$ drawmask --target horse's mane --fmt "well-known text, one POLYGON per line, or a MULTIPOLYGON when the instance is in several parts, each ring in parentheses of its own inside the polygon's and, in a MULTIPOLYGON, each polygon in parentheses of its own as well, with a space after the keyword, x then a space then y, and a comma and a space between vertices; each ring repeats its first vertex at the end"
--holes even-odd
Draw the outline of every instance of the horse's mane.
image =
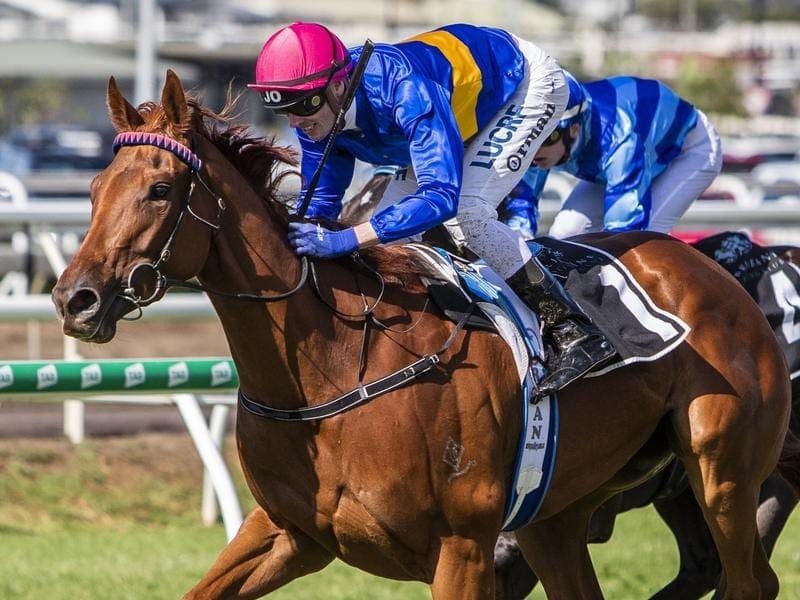
MULTIPOLYGON (((153 131, 166 131, 170 136, 187 138, 193 131, 209 140, 242 175, 265 203, 273 215, 283 226, 287 226, 289 219, 287 206, 276 199, 279 185, 285 176, 298 175, 296 168, 298 161, 297 152, 289 146, 276 146, 274 137, 264 137, 252 134, 249 125, 237 121, 239 114, 237 108, 242 94, 234 95, 228 85, 225 104, 219 113, 203 105, 197 94, 187 93, 186 99, 191 114, 190 125, 183 131, 177 131, 168 123, 162 106, 154 102, 145 102, 136 109, 146 119, 142 129, 153 131), (295 167, 277 173, 279 166, 295 167)), ((440 276, 419 258, 419 254, 401 246, 378 246, 361 251, 362 258, 384 276, 387 283, 401 286, 412 292, 424 290, 420 276, 435 278, 440 276)), ((341 224, 328 223, 337 229, 341 224)))
POLYGON ((403 245, 396 246, 376 246, 359 252, 363 258, 376 270, 383 275, 387 282, 401 286, 410 292, 422 292, 426 287, 420 278, 441 279, 441 274, 434 270, 430 264, 422 260, 422 256, 417 252, 403 245))
POLYGON ((191 116, 189 124, 181 131, 168 123, 162 106, 154 102, 146 102, 139 105, 138 110, 145 120, 142 130, 163 131, 176 138, 188 138, 192 132, 207 138, 242 175, 253 189, 270 207, 279 209, 275 212, 282 221, 286 221, 286 208, 273 201, 277 197, 278 188, 284 177, 298 174, 296 168, 298 161, 297 152, 289 146, 276 146, 274 137, 261 137, 250 132, 250 126, 237 121, 240 115, 238 106, 243 94, 233 95, 231 86, 228 86, 225 104, 218 112, 204 105, 197 94, 187 92, 186 100, 191 116), (289 168, 278 171, 281 166, 289 168))

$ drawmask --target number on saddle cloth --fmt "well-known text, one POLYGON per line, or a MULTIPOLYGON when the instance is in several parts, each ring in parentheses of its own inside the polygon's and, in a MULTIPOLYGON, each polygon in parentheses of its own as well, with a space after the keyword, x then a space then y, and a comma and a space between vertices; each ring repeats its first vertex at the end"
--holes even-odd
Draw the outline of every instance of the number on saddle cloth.
POLYGON ((792 380, 800 376, 800 270, 792 261, 785 258, 786 252, 795 248, 791 246, 762 246, 753 242, 748 236, 740 232, 724 232, 699 240, 691 245, 714 260, 735 277, 745 288, 766 316, 787 359, 792 380))

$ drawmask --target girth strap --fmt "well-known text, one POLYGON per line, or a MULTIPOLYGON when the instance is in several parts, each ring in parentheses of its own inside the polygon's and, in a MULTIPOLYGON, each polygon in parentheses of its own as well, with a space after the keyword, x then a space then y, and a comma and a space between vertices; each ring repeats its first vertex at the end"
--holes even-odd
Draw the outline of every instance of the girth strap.
POLYGON ((416 378, 431 369, 440 360, 438 355, 431 355, 422 358, 415 362, 380 379, 357 388, 335 399, 320 405, 290 409, 281 409, 269 407, 256 402, 246 397, 240 388, 238 392, 239 400, 245 409, 254 414, 263 417, 283 421, 310 421, 319 420, 333 416, 363 404, 377 396, 390 391, 416 378))
POLYGON ((316 421, 336 415, 361 405, 380 395, 393 390, 413 380, 430 370, 440 362, 440 357, 454 342, 458 334, 464 327, 477 304, 472 302, 461 319, 437 352, 424 356, 413 363, 369 384, 359 383, 358 387, 343 395, 320 405, 301 407, 294 409, 281 409, 268 406, 250 399, 239 389, 238 398, 244 408, 249 412, 255 415, 279 421, 316 421))

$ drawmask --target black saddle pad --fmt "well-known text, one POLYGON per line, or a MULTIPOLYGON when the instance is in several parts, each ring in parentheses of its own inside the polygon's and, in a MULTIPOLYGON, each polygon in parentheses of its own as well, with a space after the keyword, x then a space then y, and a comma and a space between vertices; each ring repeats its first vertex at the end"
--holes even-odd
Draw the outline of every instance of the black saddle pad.
MULTIPOLYGON (((549 238, 539 238, 530 247, 541 261, 562 283, 567 291, 609 339, 617 352, 617 358, 595 373, 603 373, 629 363, 654 360, 668 353, 683 341, 689 330, 688 326, 677 317, 657 307, 623 264, 614 257, 599 249, 583 244, 549 238)), ((470 293, 467 285, 462 292, 444 280, 429 285, 428 289, 437 304, 447 316, 456 321, 463 315, 469 303, 467 299, 470 293)), ((477 314, 466 323, 472 327, 493 328, 490 322, 477 314)), ((440 262, 433 253, 434 262, 440 262)), ((459 271, 459 276, 465 277, 465 273, 459 271)))
POLYGON ((740 232, 723 232, 698 241, 691 245, 717 262, 737 279, 758 304, 769 322, 786 357, 793 380, 800 375, 800 299, 800 270, 784 257, 785 253, 795 248, 791 246, 762 246, 755 243, 745 234, 740 232))

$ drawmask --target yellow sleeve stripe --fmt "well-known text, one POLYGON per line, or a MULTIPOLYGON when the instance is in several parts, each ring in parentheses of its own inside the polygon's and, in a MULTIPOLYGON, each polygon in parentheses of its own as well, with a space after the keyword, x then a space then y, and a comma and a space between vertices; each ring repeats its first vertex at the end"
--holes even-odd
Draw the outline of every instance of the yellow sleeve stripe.
POLYGON ((440 30, 424 33, 413 37, 405 41, 417 41, 434 47, 440 50, 452 67, 452 91, 451 103, 462 138, 464 142, 478 132, 476 112, 478 96, 482 88, 482 74, 467 45, 455 36, 447 31, 440 30))

